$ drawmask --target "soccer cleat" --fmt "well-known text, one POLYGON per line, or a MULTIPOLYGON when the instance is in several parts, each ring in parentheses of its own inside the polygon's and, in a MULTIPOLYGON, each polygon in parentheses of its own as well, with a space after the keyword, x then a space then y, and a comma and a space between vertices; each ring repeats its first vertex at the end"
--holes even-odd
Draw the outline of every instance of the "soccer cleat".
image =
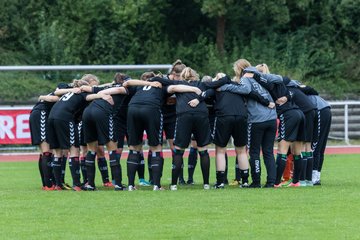
POLYGON ((291 182, 287 187, 300 187, 301 185, 299 180, 297 183, 295 183, 291 182))
POLYGON ((306 186, 311 187, 313 187, 313 182, 309 180, 304 181, 306 182, 306 186))
POLYGON ((55 186, 54 185, 50 187, 45 186, 41 189, 43 190, 46 191, 54 191, 55 190, 55 186))
POLYGON ((139 185, 142 186, 151 186, 152 184, 144 179, 139 179, 139 185))
POLYGON ((274 188, 274 184, 272 183, 267 183, 262 187, 265 188, 274 188))
POLYGON ((134 186, 130 185, 128 187, 128 191, 135 191, 138 189, 134 186))
POLYGON ((191 179, 190 179, 185 183, 189 185, 194 185, 196 183, 191 179))
POLYGON ((204 190, 209 190, 210 189, 210 185, 208 184, 204 184, 203 186, 204 190))
POLYGON ((290 180, 285 180, 281 182, 281 184, 282 186, 286 186, 290 184, 292 181, 292 179, 288 179, 290 180))
POLYGON ((225 187, 224 183, 220 183, 222 184, 215 184, 213 188, 216 189, 224 189, 225 187))
POLYGON ((125 185, 121 184, 122 185, 115 185, 114 188, 115 191, 123 191, 127 190, 125 185))
POLYGON ((301 180, 299 181, 300 183, 301 188, 302 187, 306 187, 307 185, 305 180, 301 180))
POLYGON ((240 181, 239 181, 235 179, 233 181, 228 184, 231 186, 235 186, 240 185, 240 181))
POLYGON ((274 188, 281 188, 282 186, 282 184, 280 183, 278 184, 274 184, 274 188))
POLYGON ((62 185, 63 190, 71 190, 72 188, 69 184, 65 183, 63 183, 63 187, 62 185))
POLYGON ((173 191, 177 191, 177 185, 170 185, 170 190, 173 191))
POLYGON ((83 189, 83 190, 88 191, 95 191, 96 189, 96 188, 88 184, 84 186, 83 189))
POLYGON ((242 184, 238 187, 243 188, 249 188, 249 184, 246 182, 242 184))
POLYGON ((178 184, 181 185, 186 185, 186 183, 184 179, 183 178, 179 178, 178 184))
POLYGON ((103 183, 104 188, 105 187, 110 187, 108 188, 114 187, 113 183, 109 181, 110 182, 107 182, 103 183))
POLYGON ((249 188, 261 188, 261 184, 259 183, 252 182, 249 186, 249 188))
POLYGON ((55 185, 54 190, 59 191, 60 191, 64 190, 62 186, 56 186, 55 185))
POLYGON ((320 186, 321 185, 321 181, 319 180, 317 181, 314 183, 313 182, 313 186, 320 186))
POLYGON ((73 186, 72 189, 74 191, 82 191, 81 187, 77 186, 73 186))
POLYGON ((156 185, 153 186, 153 191, 164 191, 165 189, 166 188, 160 187, 159 187, 156 185))

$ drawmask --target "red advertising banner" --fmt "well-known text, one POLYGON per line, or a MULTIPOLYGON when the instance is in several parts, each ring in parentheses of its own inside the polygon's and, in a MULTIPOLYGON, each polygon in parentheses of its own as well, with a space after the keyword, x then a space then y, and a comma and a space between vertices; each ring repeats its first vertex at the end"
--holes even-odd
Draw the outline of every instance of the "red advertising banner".
POLYGON ((29 123, 29 119, 31 107, 0 107, 0 144, 31 144, 31 139, 29 123))

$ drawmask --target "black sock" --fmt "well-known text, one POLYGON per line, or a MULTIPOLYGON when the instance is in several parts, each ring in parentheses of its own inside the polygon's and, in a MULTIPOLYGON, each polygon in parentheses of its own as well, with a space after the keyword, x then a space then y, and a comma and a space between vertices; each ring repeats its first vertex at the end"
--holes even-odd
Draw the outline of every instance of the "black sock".
POLYGON ((287 154, 277 154, 276 163, 276 179, 275 184, 277 185, 281 183, 282 176, 285 169, 287 158, 287 154))
POLYGON ((115 185, 122 186, 122 172, 119 155, 116 150, 109 152, 109 156, 110 160, 109 159, 110 164, 111 172, 113 179, 114 177, 115 185))
POLYGON ((81 173, 83 178, 83 182, 84 184, 88 181, 87 177, 87 173, 85 161, 86 161, 86 157, 81 157, 80 163, 81 173))
POLYGON ((101 174, 102 179, 103 183, 105 183, 109 182, 109 176, 107 162, 105 157, 98 157, 98 168, 101 174))
POLYGON ((53 186, 54 184, 55 186, 55 179, 53 170, 53 166, 52 165, 54 156, 51 152, 51 155, 49 159, 48 160, 48 171, 50 176, 50 180, 53 186))
POLYGON ((52 186, 51 175, 51 168, 49 168, 49 162, 51 165, 51 161, 52 155, 50 152, 44 152, 42 156, 41 162, 41 166, 43 174, 43 181, 45 185, 45 186, 50 187, 52 186))
POLYGON ((227 184, 228 184, 228 156, 226 152, 225 154, 225 165, 226 163, 225 167, 224 178, 224 183, 227 184))
POLYGON ((161 156, 160 152, 153 152, 152 161, 151 169, 152 167, 154 185, 159 187, 160 189, 161 185, 162 167, 164 159, 161 156))
POLYGON ((203 183, 205 184, 209 184, 210 166, 210 160, 209 155, 207 150, 203 150, 205 151, 199 151, 200 158, 200 162, 203 178, 203 183))
POLYGON ((47 185, 46 184, 44 178, 44 174, 42 164, 43 166, 43 160, 42 156, 44 155, 40 154, 39 156, 38 163, 38 167, 40 175, 41 181, 42 181, 42 185, 43 187, 47 185))
POLYGON ((138 168, 140 161, 140 156, 139 152, 131 150, 129 150, 129 153, 127 161, 127 169, 128 183, 129 187, 130 185, 135 186, 135 178, 136 172, 138 168))
POLYGON ((251 172, 252 182, 258 184, 260 184, 261 180, 261 166, 260 159, 250 159, 251 172))
POLYGON ((184 178, 184 174, 183 170, 184 168, 184 164, 182 164, 180 169, 179 176, 179 182, 183 182, 182 183, 185 181, 184 178))
POLYGON ((65 183, 65 176, 66 168, 67 156, 63 156, 62 158, 61 167, 61 182, 64 183, 65 183))
POLYGON ((301 181, 305 181, 306 175, 307 162, 308 158, 307 152, 303 152, 302 155, 301 161, 302 161, 300 173, 300 179, 301 181))
POLYGON ((52 162, 54 176, 55 180, 55 184, 58 186, 62 186, 62 180, 61 182, 62 174, 62 164, 61 166, 62 161, 62 157, 54 157, 53 160, 53 164, 52 162))
POLYGON ((85 162, 86 166, 88 180, 88 184, 92 187, 95 187, 95 164, 96 152, 88 151, 85 162))
POLYGON ((219 185, 224 183, 225 179, 225 172, 223 171, 216 171, 216 177, 217 181, 216 184, 219 185))
POLYGON ((148 166, 149 178, 149 182, 152 183, 153 183, 153 177, 151 165, 152 163, 151 161, 152 157, 152 153, 150 149, 148 152, 148 166))
POLYGON ((235 177, 236 181, 240 182, 241 178, 241 175, 238 163, 238 160, 236 156, 235 161, 235 177))
POLYGON ((183 150, 179 150, 175 149, 174 152, 172 163, 172 178, 171 185, 177 185, 177 183, 181 169, 181 167, 183 163, 183 156, 184 152, 183 150))
POLYGON ((292 182, 295 183, 299 182, 301 169, 302 169, 303 161, 301 155, 294 155, 294 169, 293 178, 292 182))
POLYGON ((193 181, 193 177, 196 165, 197 165, 197 149, 191 147, 189 152, 188 161, 188 179, 189 181, 193 181))
POLYGON ((145 166, 145 162, 143 152, 140 152, 140 163, 138 167, 138 171, 137 169, 139 179, 144 179, 145 166))
POLYGON ((308 152, 307 164, 306 171, 306 177, 305 179, 309 181, 312 181, 312 176, 313 164, 314 160, 313 158, 313 154, 312 152, 308 152))
POLYGON ((73 181, 73 186, 79 186, 81 185, 80 180, 80 166, 79 157, 70 157, 69 164, 70 169, 73 181))
POLYGON ((249 169, 240 169, 241 178, 242 180, 242 184, 247 183, 248 183, 249 171, 249 169))

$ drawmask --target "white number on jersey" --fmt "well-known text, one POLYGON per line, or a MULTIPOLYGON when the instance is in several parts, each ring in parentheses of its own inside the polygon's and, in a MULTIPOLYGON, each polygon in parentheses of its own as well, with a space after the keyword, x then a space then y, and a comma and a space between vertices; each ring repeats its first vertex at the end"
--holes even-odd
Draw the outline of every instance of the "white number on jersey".
POLYGON ((67 101, 75 94, 73 92, 69 92, 65 94, 60 98, 60 101, 67 101))

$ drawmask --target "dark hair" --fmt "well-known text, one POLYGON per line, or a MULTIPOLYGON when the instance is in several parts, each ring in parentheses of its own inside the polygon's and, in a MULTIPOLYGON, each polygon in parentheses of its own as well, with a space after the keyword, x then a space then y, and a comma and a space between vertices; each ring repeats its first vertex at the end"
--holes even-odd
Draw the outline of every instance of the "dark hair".
POLYGON ((127 75, 123 73, 117 72, 114 76, 114 80, 116 84, 121 84, 125 81, 131 79, 130 76, 127 75))
POLYGON ((151 78, 156 76, 154 72, 145 72, 141 75, 140 79, 146 81, 151 78))
POLYGON ((182 61, 178 59, 179 60, 177 60, 172 64, 172 68, 170 72, 170 74, 173 74, 179 76, 181 74, 182 70, 186 68, 186 65, 182 63, 182 61))

